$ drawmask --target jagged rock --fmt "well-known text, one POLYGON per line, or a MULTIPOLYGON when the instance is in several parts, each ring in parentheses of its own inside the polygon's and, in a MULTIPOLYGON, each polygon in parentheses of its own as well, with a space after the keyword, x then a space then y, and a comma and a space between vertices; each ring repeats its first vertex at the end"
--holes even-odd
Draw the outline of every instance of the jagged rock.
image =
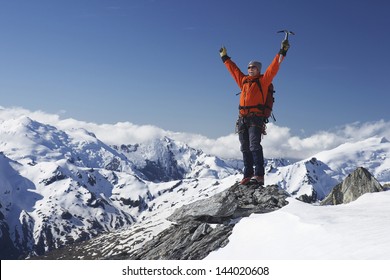
POLYGON ((121 162, 120 161, 118 158, 114 157, 105 167, 105 169, 115 171, 120 171, 121 162))
POLYGON ((130 207, 128 208, 134 208, 138 207, 138 211, 140 212, 145 211, 149 207, 144 197, 139 196, 138 199, 139 200, 132 200, 131 198, 127 198, 121 197, 120 200, 125 205, 130 207))
POLYGON ((57 181, 59 181, 68 178, 68 176, 64 174, 60 167, 56 167, 58 168, 53 172, 53 176, 52 176, 49 178, 42 180, 40 183, 44 184, 46 186, 51 184, 57 181))
POLYGON ((242 217, 246 217, 253 213, 264 213, 276 210, 288 204, 286 198, 290 195, 281 190, 275 185, 264 188, 256 186, 244 186, 236 184, 230 188, 209 198, 186 205, 175 211, 168 219, 176 223, 159 234, 152 240, 148 242, 139 250, 130 256, 117 256, 113 259, 118 259, 122 258, 155 260, 162 259, 178 259, 182 260, 197 259, 197 260, 205 258, 209 253, 225 246, 232 231, 234 226, 242 217))
POLYGON ((317 194, 315 190, 313 188, 312 193, 313 194, 309 195, 305 194, 298 197, 296 199, 306 203, 312 203, 316 202, 317 198, 317 194))
POLYGON ((230 188, 210 198, 198 201, 184 206, 174 212, 168 219, 169 220, 175 222, 182 222, 188 220, 196 220, 211 223, 223 223, 230 220, 247 216, 253 213, 266 213, 281 208, 287 204, 286 198, 290 195, 280 189, 275 185, 269 186, 265 188, 260 188, 256 186, 244 186, 236 184, 230 188))
POLYGON ((174 225, 162 232, 152 240, 144 245, 136 254, 129 258, 133 259, 160 260, 162 259, 171 260, 198 260, 204 258, 211 252, 225 246, 232 231, 234 225, 219 225, 213 228, 209 224, 198 221, 191 220, 177 225, 174 225))
POLYGON ((179 166, 172 152, 169 151, 166 156, 166 162, 162 162, 158 160, 156 161, 145 160, 145 166, 139 169, 146 177, 152 181, 158 182, 163 181, 167 182, 173 180, 178 180, 184 178, 185 170, 179 166))
POLYGON ((61 214, 61 218, 66 220, 70 220, 73 216, 70 212, 66 211, 65 211, 61 214))
POLYGON ((352 173, 341 183, 335 186, 328 196, 319 204, 322 205, 330 205, 345 204, 351 202, 355 200, 362 195, 366 193, 370 193, 375 192, 384 191, 384 189, 378 181, 373 177, 369 171, 362 167, 359 167, 352 173))

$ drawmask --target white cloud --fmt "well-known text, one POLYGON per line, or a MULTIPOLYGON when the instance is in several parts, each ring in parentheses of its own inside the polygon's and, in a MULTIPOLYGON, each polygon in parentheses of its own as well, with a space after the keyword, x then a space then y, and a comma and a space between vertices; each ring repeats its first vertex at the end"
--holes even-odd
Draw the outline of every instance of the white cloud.
MULTIPOLYGON (((83 128, 94 133, 99 139, 108 144, 130 144, 141 143, 166 136, 185 143, 194 148, 202 149, 206 153, 213 154, 225 158, 241 158, 240 146, 237 134, 232 134, 214 139, 208 138, 202 135, 196 134, 167 131, 152 125, 138 125, 128 122, 121 122, 114 124, 99 124, 75 120, 76 119, 61 119, 59 115, 46 113, 41 111, 37 111, 33 112, 22 108, 4 108, 0 107, 0 121, 6 119, 19 117, 23 115, 40 122, 49 124, 63 130, 67 130, 75 128, 83 128)), ((281 127, 272 123, 268 124, 267 134, 262 141, 265 157, 269 158, 278 157, 297 159, 307 158, 321 151, 334 148, 344 143, 362 140, 375 136, 387 137, 390 141, 390 122, 379 120, 380 121, 362 123, 358 122, 346 125, 336 128, 332 131, 320 131, 308 137, 303 137, 292 134, 290 129, 286 127, 281 127)))

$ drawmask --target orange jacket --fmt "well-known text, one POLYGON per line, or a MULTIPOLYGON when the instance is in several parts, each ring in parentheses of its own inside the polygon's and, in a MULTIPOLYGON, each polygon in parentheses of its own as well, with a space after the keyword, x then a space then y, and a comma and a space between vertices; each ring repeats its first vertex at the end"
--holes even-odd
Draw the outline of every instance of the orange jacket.
MULTIPOLYGON (((229 58, 224 61, 224 63, 228 70, 235 80, 237 84, 241 90, 240 101, 240 106, 256 106, 260 104, 264 105, 267 98, 268 92, 268 87, 272 82, 273 79, 276 75, 279 69, 279 66, 283 59, 280 54, 277 54, 270 65, 267 68, 263 75, 255 76, 251 76, 243 74, 236 64, 229 58), (256 82, 253 81, 259 78, 262 89, 262 93, 256 82)), ((251 108, 249 109, 240 109, 240 116, 245 116, 251 113, 261 116, 263 115, 263 111, 258 108, 251 108)))

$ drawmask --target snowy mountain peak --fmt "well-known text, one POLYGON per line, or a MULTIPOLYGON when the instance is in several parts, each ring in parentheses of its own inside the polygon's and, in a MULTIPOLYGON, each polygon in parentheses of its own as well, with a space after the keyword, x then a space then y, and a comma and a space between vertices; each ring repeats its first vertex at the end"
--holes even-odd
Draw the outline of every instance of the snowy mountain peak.
POLYGON ((208 155, 199 150, 190 147, 186 144, 175 141, 167 137, 163 137, 143 144, 112 146, 118 151, 130 159, 139 171, 146 176, 145 179, 153 182, 176 180, 187 178, 198 178, 202 177, 223 178, 238 172, 230 163, 218 158, 214 156, 208 155))
POLYGON ((365 140, 353 143, 345 143, 331 150, 321 152, 310 158, 293 163, 289 165, 268 169, 266 176, 266 180, 267 184, 276 184, 295 196, 307 201, 314 201, 324 199, 334 186, 340 182, 349 174, 359 167, 364 167, 376 177, 380 182, 385 183, 390 182, 390 143, 385 138, 373 137, 365 140))
POLYGON ((372 137, 364 140, 352 143, 347 143, 343 144, 338 147, 328 151, 324 151, 315 155, 315 157, 325 163, 334 171, 338 173, 337 179, 339 182, 358 167, 363 167, 370 171, 378 180, 384 183, 390 182, 390 143, 385 137, 372 137))
MULTIPOLYGON (((242 178, 242 162, 238 160, 227 161, 166 137, 158 138, 145 143, 108 145, 86 129, 72 129, 62 130, 26 117, 18 117, 0 121, 0 223, 2 251, 0 257, 10 258, 43 253, 78 241, 87 240, 103 233, 115 232, 109 240, 113 245, 118 229, 129 228, 134 242, 149 239, 167 226, 166 216, 178 207, 223 191, 242 178), (147 237, 140 228, 148 232, 147 237)), ((278 186, 292 196, 308 202, 322 200, 333 187, 359 166, 363 166, 382 183, 390 182, 390 144, 385 138, 370 138, 356 143, 347 143, 329 151, 325 151, 307 159, 292 163, 282 159, 271 159, 266 161, 266 184, 278 186)), ((105 244, 106 248, 115 249, 109 244, 105 244)))
MULTIPOLYGON (((218 180, 237 173, 236 169, 217 157, 206 155, 201 151, 193 149, 166 137, 144 144, 111 147, 99 140, 96 135, 83 129, 60 130, 53 126, 41 123, 26 117, 20 117, 15 119, 5 120, 0 123, 0 204, 0 216, 1 242, 8 250, 2 250, 0 258, 6 258, 31 254, 40 254, 77 241, 86 240, 99 234, 131 225, 139 219, 146 211, 154 209, 155 199, 166 192, 164 184, 157 193, 151 189, 154 185, 179 179, 166 189, 173 189, 182 184, 182 180, 187 178, 189 182, 203 178, 208 182, 218 180)), ((188 188, 180 188, 183 192, 188 188)))

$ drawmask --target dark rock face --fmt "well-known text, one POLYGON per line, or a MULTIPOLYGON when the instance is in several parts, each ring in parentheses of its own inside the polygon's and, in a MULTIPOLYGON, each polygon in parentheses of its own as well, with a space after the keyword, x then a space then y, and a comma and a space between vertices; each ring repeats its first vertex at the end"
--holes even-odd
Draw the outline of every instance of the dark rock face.
POLYGON ((354 172, 347 176, 345 180, 339 184, 335 186, 328 196, 321 202, 321 205, 330 205, 345 204, 351 202, 355 200, 362 195, 366 193, 370 193, 375 192, 384 191, 384 189, 378 181, 371 175, 369 171, 362 167, 358 167, 354 172))
POLYGON ((210 198, 198 201, 182 207, 174 212, 168 219, 174 223, 171 227, 162 232, 152 240, 148 242, 139 250, 134 254, 130 256, 118 256, 113 258, 118 259, 146 259, 148 260, 171 259, 183 260, 188 259, 197 260, 205 258, 209 253, 225 246, 228 242, 228 238, 232 232, 234 226, 241 218, 246 217, 253 213, 266 213, 279 209, 289 203, 285 200, 289 195, 285 192, 281 190, 275 185, 264 188, 257 186, 244 186, 236 184, 230 188, 210 198))
MULTIPOLYGON (((174 141, 166 137, 147 147, 138 144, 134 145, 128 145, 114 146, 114 150, 115 149, 126 154, 128 158, 132 158, 134 154, 141 153, 143 149, 147 148, 147 150, 153 150, 157 153, 150 159, 145 159, 142 165, 135 168, 143 174, 148 181, 159 182, 167 182, 173 180, 179 180, 185 178, 186 171, 177 161, 177 154, 174 150, 178 148, 174 141), (158 149, 152 146, 157 144, 158 149)), ((186 147, 187 152, 193 149, 186 147)))
POLYGON ((58 168, 53 172, 53 176, 49 178, 43 180, 40 182, 46 186, 51 184, 57 181, 59 181, 68 178, 68 176, 63 173, 60 167, 56 167, 58 168))
POLYGON ((205 258, 210 252, 225 246, 228 242, 228 238, 232 231, 234 225, 218 225, 214 228, 209 224, 191 220, 184 223, 172 226, 159 234, 156 238, 145 244, 142 249, 130 258, 131 259, 162 260, 197 260, 205 258))
POLYGON ((159 182, 167 182, 171 180, 176 180, 183 179, 185 172, 185 170, 179 166, 172 152, 169 152, 167 158, 164 160, 168 162, 162 162, 159 160, 156 162, 148 160, 145 160, 146 166, 139 169, 146 177, 152 181, 159 182))
POLYGON ((17 259, 19 258, 21 254, 19 249, 15 247, 14 243, 13 243, 10 235, 9 234, 9 228, 7 224, 2 222, 0 218, 0 232, 1 236, 0 241, 0 249, 1 247, 0 254, 0 258, 1 260, 12 259, 17 259))

